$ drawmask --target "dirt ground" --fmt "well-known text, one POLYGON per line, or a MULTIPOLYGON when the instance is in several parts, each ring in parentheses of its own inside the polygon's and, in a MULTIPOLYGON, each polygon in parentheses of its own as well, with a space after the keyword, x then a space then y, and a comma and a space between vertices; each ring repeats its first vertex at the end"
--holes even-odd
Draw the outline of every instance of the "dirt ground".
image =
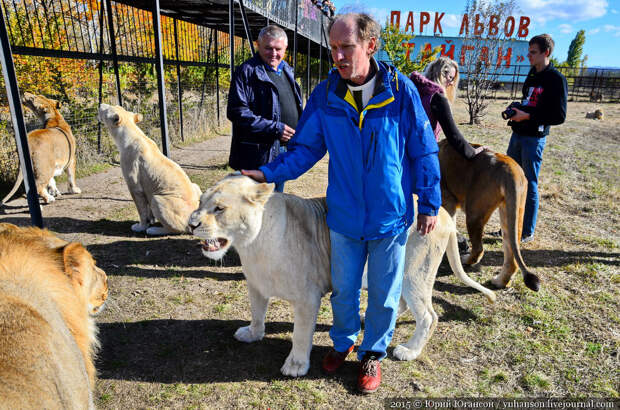
MULTIPOLYGON (((318 364, 331 345, 328 334, 332 314, 327 295, 320 310, 308 376, 296 379, 284 377, 278 372, 290 349, 293 317, 288 302, 272 299, 267 315, 266 336, 260 343, 244 344, 231 337, 237 328, 248 324, 250 315, 244 278, 238 257, 233 252, 215 264, 202 256, 196 239, 188 235, 148 238, 129 229, 138 216, 118 167, 78 180, 81 195, 65 195, 42 209, 46 226, 65 240, 83 242, 109 276, 110 296, 106 310, 97 318, 102 346, 97 362, 99 377, 96 388, 97 408, 384 408, 384 400, 395 397, 505 397, 578 396, 619 397, 618 349, 620 345, 620 286, 619 179, 620 105, 569 103, 569 118, 564 125, 553 128, 546 147, 541 178, 541 207, 535 241, 522 247, 525 263, 542 278, 542 290, 535 294, 524 287, 520 275, 515 275, 512 287, 497 291, 498 302, 490 306, 481 295, 459 284, 445 264, 440 268, 432 301, 441 321, 420 359, 412 362, 395 362, 390 354, 383 364, 384 382, 378 394, 362 397, 355 392, 357 365, 352 354, 337 377, 323 377, 318 364), (603 107, 605 121, 585 119, 585 113, 603 107)), ((220 136, 192 146, 172 150, 172 156, 204 190, 225 175, 230 136, 220 136)), ((455 115, 466 138, 504 153, 511 133, 498 115, 506 101, 493 101, 482 126, 465 126, 466 114, 462 102, 455 105, 455 115)), ((287 182, 286 192, 306 197, 324 195, 327 182, 326 158, 298 180, 287 182)), ((485 257, 470 275, 484 285, 502 267, 501 241, 485 236, 485 257)), ((24 197, 8 202, 0 221, 23 225, 31 224, 24 197)), ((409 313, 398 321, 392 345, 407 341, 416 325, 409 313)), ((485 230, 497 230, 499 225, 495 214, 485 230)))

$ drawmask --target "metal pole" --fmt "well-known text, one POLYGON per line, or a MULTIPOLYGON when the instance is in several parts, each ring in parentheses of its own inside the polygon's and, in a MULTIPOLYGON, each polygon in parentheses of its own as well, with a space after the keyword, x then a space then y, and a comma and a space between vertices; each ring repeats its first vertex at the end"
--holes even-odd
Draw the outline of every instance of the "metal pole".
POLYGON ((177 19, 173 19, 174 25, 175 48, 176 58, 177 85, 178 93, 179 117, 179 124, 180 130, 181 140, 184 141, 183 114, 182 99, 182 92, 180 72, 179 53, 178 41, 177 24, 177 19))
POLYGON ((235 58, 234 57, 234 35, 235 31, 234 22, 234 0, 229 0, 229 26, 230 58, 230 81, 232 82, 234 71, 234 66, 235 68, 234 62, 235 58))
POLYGON ((15 135, 21 170, 23 176, 25 189, 31 217, 32 224, 41 228, 43 227, 43 222, 38 195, 36 188, 32 163, 28 144, 19 91, 11 49, 5 22, 3 8, 0 6, 0 55, 2 68, 12 120, 15 135))
POLYGON ((307 43, 307 82, 306 80, 307 90, 306 101, 308 101, 310 94, 310 75, 311 53, 310 48, 311 50, 311 44, 310 39, 308 36, 307 43))
MULTIPOLYGON (((323 37, 324 36, 320 35, 319 56, 319 70, 318 81, 320 82, 322 78, 323 66, 322 54, 323 48, 323 37)), ((322 34, 323 28, 323 14, 321 11, 320 16, 320 28, 322 34)))
POLYGON ((297 46, 298 24, 298 1, 300 0, 295 0, 295 27, 293 43, 293 63, 294 73, 296 73, 297 63, 297 46))
MULTIPOLYGON (((104 30, 104 1, 100 0, 99 21, 100 34, 99 51, 100 56, 99 65, 99 92, 98 96, 99 106, 96 108, 98 109, 102 102, 103 94, 102 95, 103 73, 103 64, 104 30)), ((101 127, 102 125, 100 121, 97 121, 98 126, 97 145, 97 149, 98 153, 101 153, 101 127)))
POLYGON ((220 98, 219 75, 219 57, 218 38, 219 36, 217 30, 215 33, 215 42, 214 44, 215 48, 214 53, 215 51, 215 56, 216 78, 216 100, 217 118, 218 128, 220 125, 220 98))
POLYGON ((250 45, 250 48, 253 56, 255 52, 253 40, 247 17, 243 3, 243 0, 239 0, 239 4, 243 22, 245 31, 246 32, 246 36, 250 45))
POLYGON ((168 138, 167 116, 165 94, 164 69, 161 41, 161 28, 159 0, 154 0, 154 5, 152 13, 154 38, 156 50, 156 66, 158 86, 159 108, 160 121, 161 125, 162 148, 162 152, 165 156, 169 156, 169 151, 168 147, 169 143, 168 138))
POLYGON ((113 63, 116 80, 117 93, 118 97, 118 105, 122 105, 122 101, 120 80, 118 64, 118 58, 116 46, 116 42, 114 30, 113 17, 112 13, 111 0, 106 0, 106 5, 108 17, 109 30, 111 50, 112 51, 113 63))

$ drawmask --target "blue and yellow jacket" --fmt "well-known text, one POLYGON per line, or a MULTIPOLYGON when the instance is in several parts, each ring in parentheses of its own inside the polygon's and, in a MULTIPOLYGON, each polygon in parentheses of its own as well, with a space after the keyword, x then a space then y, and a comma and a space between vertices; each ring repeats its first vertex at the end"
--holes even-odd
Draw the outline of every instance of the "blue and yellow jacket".
POLYGON ((411 225, 414 219, 413 192, 419 196, 418 209, 421 214, 436 215, 441 203, 438 146, 416 89, 412 82, 393 67, 379 62, 374 95, 365 107, 358 109, 352 95, 336 69, 332 70, 325 81, 321 82, 313 91, 297 126, 295 135, 288 144, 288 152, 279 156, 272 162, 260 168, 269 182, 280 182, 298 177, 308 170, 328 152, 330 156, 327 195, 327 222, 330 229, 352 238, 363 240, 372 240, 400 234, 411 225))

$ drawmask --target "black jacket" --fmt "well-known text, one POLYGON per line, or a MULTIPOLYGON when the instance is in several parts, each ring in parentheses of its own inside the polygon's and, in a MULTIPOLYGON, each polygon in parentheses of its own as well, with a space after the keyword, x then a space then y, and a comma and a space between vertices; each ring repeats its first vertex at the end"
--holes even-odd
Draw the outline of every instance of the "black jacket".
POLYGON ((524 136, 542 137, 549 134, 550 125, 558 125, 563 123, 566 117, 567 107, 567 83, 565 77, 550 63, 547 67, 538 73, 533 66, 530 70, 522 88, 523 96, 521 103, 523 107, 522 110, 530 114, 530 119, 525 121, 517 122, 510 121, 509 124, 514 132, 524 136))
MULTIPOLYGON (((267 74, 264 63, 257 54, 238 67, 231 82, 228 100, 227 117, 232 123, 232 140, 229 164, 234 169, 255 169, 273 160, 278 155, 280 146, 279 141, 284 125, 280 120, 280 107, 278 97, 278 90, 267 74)), ((282 68, 283 74, 291 83, 295 96, 299 113, 302 111, 301 91, 299 85, 295 82, 292 68, 285 61, 282 68)))

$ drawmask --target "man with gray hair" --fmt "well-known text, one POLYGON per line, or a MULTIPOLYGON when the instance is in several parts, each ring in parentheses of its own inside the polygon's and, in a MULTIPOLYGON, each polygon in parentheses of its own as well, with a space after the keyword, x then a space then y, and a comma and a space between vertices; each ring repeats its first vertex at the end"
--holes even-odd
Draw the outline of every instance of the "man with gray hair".
POLYGON ((242 170, 243 174, 262 182, 280 182, 296 178, 308 170, 328 152, 330 156, 327 195, 327 223, 330 230, 333 327, 329 331, 334 346, 321 363, 323 371, 331 375, 340 368, 353 348, 361 329, 359 310, 362 278, 365 262, 368 264, 368 306, 366 310, 364 337, 357 354, 359 360, 358 389, 365 394, 375 392, 381 383, 380 361, 384 358, 394 330, 400 297, 408 231, 414 220, 413 192, 418 195, 418 222, 416 227, 422 236, 433 231, 441 202, 438 147, 417 90, 411 81, 393 67, 375 60, 373 56, 378 46, 380 26, 367 14, 351 13, 337 16, 329 28, 329 41, 335 68, 313 91, 300 119, 295 136, 289 145, 289 151, 257 170, 242 170))
MULTIPOLYGON (((255 169, 272 161, 280 153, 293 135, 302 111, 301 89, 295 81, 293 69, 283 59, 285 55, 288 42, 285 31, 276 25, 268 25, 260 31, 257 42, 258 53, 243 63, 236 71, 230 86, 227 110, 227 117, 232 123, 232 140, 229 161, 229 165, 234 169, 255 169)), ((276 191, 283 192, 284 181, 276 185, 276 191)))

